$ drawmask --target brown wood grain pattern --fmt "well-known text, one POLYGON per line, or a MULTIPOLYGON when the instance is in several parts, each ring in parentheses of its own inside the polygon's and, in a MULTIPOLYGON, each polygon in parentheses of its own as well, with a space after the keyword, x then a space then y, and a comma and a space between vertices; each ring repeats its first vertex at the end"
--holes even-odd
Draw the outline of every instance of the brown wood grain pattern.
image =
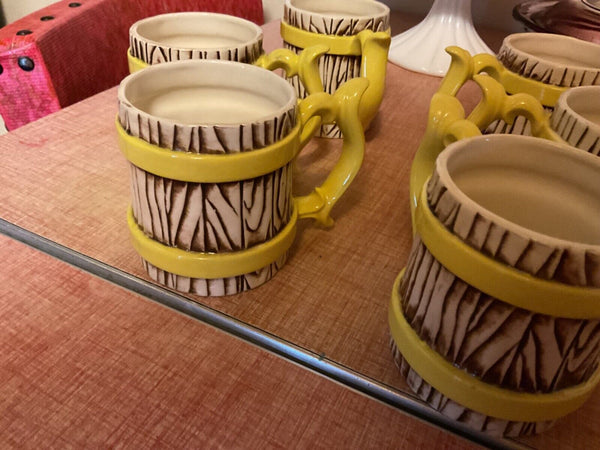
POLYGON ((257 60, 260 56, 262 49, 262 38, 246 44, 242 44, 225 50, 217 49, 219 50, 178 49, 164 45, 160 45, 154 41, 150 42, 145 39, 141 39, 139 35, 129 35, 130 44, 129 50, 133 56, 149 64, 155 64, 174 61, 194 59, 213 59, 251 63, 257 60))
POLYGON ((430 427, 397 411, 202 323, 167 309, 1 235, 0 252, 3 263, 0 279, 0 444, 3 448, 150 448, 315 448, 430 448, 442 440, 449 449, 469 448, 467 442, 430 427))
MULTIPOLYGON (((408 203, 408 176, 412 158, 425 129, 429 102, 441 79, 410 72, 389 64, 386 90, 380 111, 367 134, 366 153, 362 169, 332 212, 337 222, 332 229, 322 229, 302 220, 287 264, 273 279, 258 289, 234 296, 219 298, 191 298, 279 336, 398 389, 410 392, 394 363, 390 350, 387 323, 388 304, 394 279, 407 260, 412 240, 408 203)), ((112 89, 0 138, 0 217, 142 278, 148 278, 138 257, 130 246, 125 217, 129 196, 128 165, 118 149, 114 123, 116 112, 116 89, 112 89)), ((589 418, 600 417, 600 395, 596 394, 580 411, 561 421, 551 430, 526 442, 542 447, 576 448, 600 442, 600 431, 589 418)), ((322 180, 340 153, 339 142, 323 139, 312 142, 297 160, 295 176, 296 192, 304 193, 322 180)), ((281 46, 277 23, 265 26, 265 51, 281 46)), ((458 95, 469 111, 480 97, 476 87, 469 83, 458 95)), ((498 43, 498 33, 491 34, 498 43)))
POLYGON ((600 350, 599 320, 568 319, 539 314, 513 306, 486 294, 469 285, 443 267, 419 240, 407 266, 407 270, 399 291, 403 301, 404 316, 421 339, 452 363, 485 382, 511 390, 536 393, 553 392, 582 383, 590 378, 597 368, 600 350), (438 300, 433 300, 434 291, 438 300))
MULTIPOLYGON (((240 251, 265 242, 275 237, 289 222, 292 212, 291 197, 292 193, 291 162, 275 171, 253 179, 224 183, 192 183, 159 177, 129 163, 132 207, 136 222, 146 235, 162 244, 188 251, 210 253, 240 251)), ((206 296, 219 296, 236 294, 259 286, 272 278, 283 264, 286 257, 284 253, 279 260, 250 273, 224 278, 210 279, 186 277, 162 270, 144 260, 146 269, 152 279, 178 291, 206 296)))

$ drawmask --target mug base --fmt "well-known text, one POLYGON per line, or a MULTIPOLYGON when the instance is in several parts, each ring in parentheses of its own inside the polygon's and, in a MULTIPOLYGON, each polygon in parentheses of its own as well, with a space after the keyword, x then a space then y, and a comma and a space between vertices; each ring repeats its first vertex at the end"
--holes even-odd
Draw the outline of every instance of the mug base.
MULTIPOLYGON (((405 320, 401 307, 402 303, 402 298, 399 291, 400 282, 406 273, 403 269, 395 281, 392 293, 392 303, 390 307, 390 344, 395 364, 411 389, 418 397, 444 416, 463 424, 476 431, 485 433, 492 436, 501 437, 516 437, 534 435, 546 431, 554 424, 556 420, 528 421, 508 420, 495 417, 475 411, 449 398, 422 378, 418 372, 414 370, 402 354, 397 344, 397 339, 403 339, 393 331, 399 329, 399 324, 405 320), (393 305, 400 306, 399 310, 393 305)), ((404 342, 404 349, 408 345, 415 345, 404 342)))
POLYGON ((410 366, 402 356, 393 339, 390 337, 391 348, 395 364, 411 389, 418 397, 434 409, 444 415, 477 431, 496 437, 508 437, 513 438, 534 435, 544 432, 553 426, 555 421, 526 422, 510 421, 496 418, 482 414, 460 405, 444 395, 429 384, 410 366))
POLYGON ((287 259, 287 251, 283 255, 274 262, 255 272, 224 278, 209 279, 201 278, 192 278, 178 275, 158 268, 142 258, 143 265, 150 278, 159 284, 182 293, 199 295, 205 297, 217 297, 233 295, 257 288, 273 278, 278 271, 283 267, 287 259))

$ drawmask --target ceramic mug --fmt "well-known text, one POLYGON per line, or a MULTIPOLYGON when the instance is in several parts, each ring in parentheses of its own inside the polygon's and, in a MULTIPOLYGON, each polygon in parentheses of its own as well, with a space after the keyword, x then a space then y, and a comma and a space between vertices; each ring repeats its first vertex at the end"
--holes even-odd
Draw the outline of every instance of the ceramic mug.
POLYGON ((150 65, 181 60, 198 59, 212 59, 254 63, 263 52, 262 46, 263 34, 261 27, 247 20, 229 15, 204 12, 183 12, 164 14, 146 18, 134 23, 129 29, 130 47, 128 53, 129 68, 131 73, 150 65))
MULTIPOLYGON (((506 36, 497 56, 497 63, 492 56, 479 55, 485 63, 481 64, 479 70, 488 72, 504 83, 509 94, 527 93, 533 96, 543 104, 549 113, 552 111, 560 95, 566 90, 573 87, 592 85, 600 85, 600 45, 568 36, 542 33, 519 33, 506 36)), ((520 118, 510 125, 503 121, 496 122, 487 129, 487 133, 531 134, 528 122, 524 118, 520 118)))
POLYGON ((600 86, 585 86, 571 89, 562 94, 558 101, 550 119, 550 124, 553 130, 568 144, 600 157, 600 86))
POLYGON ((120 146, 130 163, 132 200, 128 221, 134 247, 141 256, 149 275, 158 282, 176 290, 207 296, 229 295, 257 287, 270 279, 284 264, 295 235, 297 219, 310 216, 325 225, 332 225, 330 210, 351 182, 361 164, 364 150, 364 138, 358 117, 358 104, 368 82, 363 79, 353 80, 340 88, 334 96, 323 93, 313 95, 298 103, 294 91, 287 81, 270 71, 249 64, 212 60, 195 60, 156 65, 130 75, 122 81, 118 90, 119 114, 117 125, 120 146), (338 119, 344 135, 341 157, 324 183, 306 197, 292 198, 292 162, 319 125, 321 119, 338 119))
MULTIPOLYGON (((319 70, 324 91, 331 94, 343 83, 353 78, 362 76, 370 80, 370 84, 363 98, 360 109, 361 119, 365 130, 376 114, 382 99, 384 87, 390 36, 389 8, 382 3, 370 0, 363 0, 348 2, 344 0, 332 0, 325 2, 317 0, 285 0, 281 31, 284 47, 298 53, 303 49, 318 44, 324 45, 329 49, 319 62, 319 70)), ((340 130, 333 124, 324 124, 321 128, 319 135, 325 137, 340 137, 340 130)), ((300 99, 313 92, 308 92, 296 76, 290 79, 300 99)))
POLYGON ((415 215, 416 233, 408 264, 394 286, 389 318, 397 362, 412 389, 425 401, 442 413, 471 427, 496 435, 515 436, 541 432, 559 418, 578 408, 591 393, 600 380, 600 188, 600 159, 588 153, 575 151, 567 145, 527 136, 487 135, 457 141, 446 148, 436 159, 434 172, 422 191, 415 215))

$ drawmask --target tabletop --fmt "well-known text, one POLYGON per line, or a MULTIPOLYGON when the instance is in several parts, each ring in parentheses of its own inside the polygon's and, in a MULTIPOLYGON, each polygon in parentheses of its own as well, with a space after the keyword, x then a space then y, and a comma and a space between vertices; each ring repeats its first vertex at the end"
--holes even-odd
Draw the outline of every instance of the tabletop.
MULTIPOLYGON (((328 366, 323 372, 345 374, 364 388, 364 393, 383 392, 394 405, 455 432, 462 432, 434 412, 418 415, 420 403, 411 393, 393 362, 387 325, 387 312, 393 281, 406 262, 412 241, 408 196, 408 176, 412 158, 425 129, 429 101, 441 79, 416 73, 388 64, 386 91, 379 113, 366 134, 366 151, 363 166, 349 189, 332 211, 336 223, 332 229, 323 229, 308 221, 302 221, 287 263, 272 280, 255 290, 229 297, 209 298, 171 293, 156 287, 147 275, 129 241, 125 215, 129 200, 128 167, 118 148, 114 122, 116 111, 116 87, 106 91, 0 138, 1 173, 0 232, 22 234, 24 240, 39 241, 68 258, 71 264, 105 270, 117 283, 145 287, 148 297, 181 299, 184 310, 193 310, 193 304, 231 320, 249 333, 259 334, 328 366)), ((515 441, 495 441, 499 446, 523 444, 545 448, 576 448, 600 445, 600 433, 591 417, 600 417, 600 395, 598 391, 580 410, 559 421, 554 428, 541 435, 515 441)), ((339 154, 341 143, 335 140, 314 139, 300 155, 295 176, 295 191, 301 194, 324 178, 339 154)), ((277 22, 265 26, 265 51, 281 46, 277 22)), ((474 85, 466 85, 458 95, 468 111, 480 98, 474 85)), ((503 33, 481 30, 491 48, 498 48, 503 33)), ((392 23, 399 32, 408 22, 397 16, 392 23)), ((24 293, 32 283, 27 280, 18 283, 24 293)), ((119 296, 129 295, 121 290, 119 296)))
POLYGON ((466 442, 418 421, 259 348, 191 318, 179 314, 0 234, 0 255, 4 263, 0 276, 0 439, 3 448, 129 447, 133 448, 170 447, 188 448, 215 447, 273 448, 306 447, 407 448, 434 445, 442 440, 451 448, 464 448, 466 442))

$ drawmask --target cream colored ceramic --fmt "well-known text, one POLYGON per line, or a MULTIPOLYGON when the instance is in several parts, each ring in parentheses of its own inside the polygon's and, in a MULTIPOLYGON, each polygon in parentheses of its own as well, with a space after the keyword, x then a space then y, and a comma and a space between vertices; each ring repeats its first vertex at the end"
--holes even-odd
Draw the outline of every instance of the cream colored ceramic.
MULTIPOLYGON (((345 37, 355 36, 365 29, 375 32, 389 32, 389 9, 385 4, 370 0, 357 0, 349 2, 345 0, 285 0, 282 22, 294 28, 319 35, 345 37)), ((361 70, 362 54, 336 54, 331 51, 321 57, 319 64, 319 70, 325 93, 334 93, 338 87, 350 79, 364 75, 365 66, 361 70)), ((385 77, 385 57, 389 43, 389 37, 383 53, 382 67, 375 70, 375 77, 368 76, 371 82, 381 77, 381 85, 385 77)), ((319 136, 328 137, 340 137, 340 130, 334 125, 323 125, 319 136)), ((304 87, 296 76, 290 80, 293 85, 299 98, 304 98, 307 94, 304 87)), ((299 53, 303 49, 287 41, 284 35, 284 47, 299 53)), ((371 59, 376 59, 377 55, 373 55, 371 59)))
POLYGON ((552 114, 550 122, 551 126, 556 133, 569 144, 573 146, 595 155, 600 155, 600 86, 585 86, 570 89, 561 95, 552 114))
MULTIPOLYGON (((489 135, 459 141, 447 147, 439 156, 425 194, 428 208, 443 227, 473 250, 496 262, 496 267, 486 272, 477 264, 466 271, 480 286, 475 287, 457 276, 432 255, 440 251, 432 240, 427 248, 422 238, 417 218, 417 234, 407 267, 398 289, 403 316, 417 336, 446 361, 470 375, 474 385, 484 384, 503 388, 496 405, 486 404, 487 411, 500 411, 500 400, 519 392, 540 395, 539 400, 528 400, 532 417, 543 417, 545 404, 560 400, 562 390, 590 384, 600 361, 600 305, 590 302, 592 314, 578 314, 576 293, 571 307, 563 305, 563 315, 546 313, 554 306, 550 298, 525 298, 523 304, 531 303, 532 308, 520 307, 489 293, 512 290, 497 283, 486 285, 486 276, 507 266, 541 280, 551 280, 551 292, 573 290, 593 299, 600 285, 600 159, 584 152, 578 152, 565 145, 525 136, 489 135)), ((433 387, 396 352, 396 359, 410 386, 421 398, 446 415, 488 433, 515 436, 539 432, 551 425, 553 420, 510 420, 468 408, 433 387)), ((519 418, 523 411, 514 407, 506 414, 519 418)), ((560 406, 556 406, 553 418, 560 417, 560 406)), ((465 259, 457 253, 452 260, 465 259)))
MULTIPOLYGON (((497 58, 506 69, 525 78, 541 82, 547 85, 566 88, 593 85, 600 85, 600 45, 563 35, 540 33, 517 33, 506 37, 498 53, 497 58)), ((530 127, 525 118, 521 117, 510 126, 502 121, 497 122, 488 128, 488 132, 530 135, 530 127)), ((555 105, 546 105, 549 114, 555 105)))
POLYGON ((263 35, 262 30, 258 25, 244 19, 233 16, 215 13, 199 12, 184 12, 159 15, 140 20, 132 25, 129 32, 130 38, 130 52, 132 56, 149 65, 165 62, 192 59, 214 59, 253 63, 261 55, 263 35))

